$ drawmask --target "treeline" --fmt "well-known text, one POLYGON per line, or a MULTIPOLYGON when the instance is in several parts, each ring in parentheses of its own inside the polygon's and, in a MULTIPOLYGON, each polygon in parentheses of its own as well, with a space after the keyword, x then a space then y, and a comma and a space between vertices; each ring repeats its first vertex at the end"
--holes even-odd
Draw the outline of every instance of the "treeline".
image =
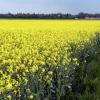
POLYGON ((100 19, 100 14, 98 13, 99 14, 94 14, 84 13, 82 12, 76 15, 71 14, 67 13, 67 14, 58 13, 54 14, 55 13, 49 14, 38 14, 32 13, 34 14, 26 13, 20 13, 14 14, 10 13, 6 14, 0 14, 0 18, 10 18, 23 19, 90 19, 88 18, 92 19, 90 18, 99 19, 100 19))

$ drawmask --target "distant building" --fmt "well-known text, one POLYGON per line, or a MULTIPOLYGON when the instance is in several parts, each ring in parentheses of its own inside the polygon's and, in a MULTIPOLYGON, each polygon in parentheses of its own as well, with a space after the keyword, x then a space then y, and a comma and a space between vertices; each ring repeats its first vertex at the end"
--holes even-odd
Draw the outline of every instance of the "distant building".
POLYGON ((78 18, 75 18, 76 21, 78 18))
POLYGON ((90 20, 100 20, 100 17, 85 17, 85 19, 90 20))

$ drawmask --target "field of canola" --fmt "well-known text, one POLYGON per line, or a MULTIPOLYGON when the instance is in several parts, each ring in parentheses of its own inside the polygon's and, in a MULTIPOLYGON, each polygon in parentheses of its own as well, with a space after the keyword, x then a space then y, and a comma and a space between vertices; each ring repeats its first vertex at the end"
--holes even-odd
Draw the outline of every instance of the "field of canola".
MULTIPOLYGON (((75 77, 71 74, 70 73, 74 72, 77 67, 84 66, 83 63, 87 65, 87 61, 83 59, 85 61, 81 61, 79 58, 82 53, 88 44, 92 44, 92 40, 96 37, 96 33, 100 33, 100 21, 91 21, 65 20, 0 20, 0 100, 77 100, 79 99, 75 98, 78 93, 78 98, 80 95, 81 100, 90 100, 91 97, 93 100, 98 100, 100 99, 93 99, 93 93, 85 93, 85 96, 83 97, 76 91, 77 93, 75 94, 72 90, 75 90, 71 87, 73 81, 75 77)), ((91 45, 90 49, 93 49, 91 45)))

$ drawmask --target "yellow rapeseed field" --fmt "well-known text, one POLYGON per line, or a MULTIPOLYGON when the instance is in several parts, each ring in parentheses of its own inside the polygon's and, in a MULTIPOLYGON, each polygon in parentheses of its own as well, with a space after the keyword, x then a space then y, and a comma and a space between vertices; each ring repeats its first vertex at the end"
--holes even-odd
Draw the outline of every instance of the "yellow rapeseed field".
MULTIPOLYGON (((76 20, 0 20, 0 96, 1 100, 15 100, 14 98, 24 96, 27 97, 28 98, 24 100, 33 100, 33 99, 34 95, 38 98, 41 93, 42 90, 45 90, 45 85, 43 84, 48 84, 48 87, 53 85, 53 76, 55 72, 55 68, 57 68, 62 71, 60 72, 59 70, 59 73, 63 73, 63 70, 59 69, 62 68, 68 70, 71 64, 71 55, 74 50, 72 50, 71 44, 75 44, 75 51, 76 53, 84 49, 86 45, 87 44, 91 42, 91 41, 95 36, 97 32, 100 32, 100 21, 88 21, 80 20, 82 21, 76 20)), ((74 64, 77 66, 79 65, 77 56, 73 57, 74 64)), ((41 100, 39 99, 34 99, 35 100, 41 100)))

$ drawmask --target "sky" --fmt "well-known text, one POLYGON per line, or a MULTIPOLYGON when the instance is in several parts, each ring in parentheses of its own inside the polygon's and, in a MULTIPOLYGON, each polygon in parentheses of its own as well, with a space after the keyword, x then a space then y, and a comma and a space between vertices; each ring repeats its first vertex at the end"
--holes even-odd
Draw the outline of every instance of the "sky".
POLYGON ((9 13, 7 12, 14 13, 21 13, 19 12, 26 13, 67 13, 76 14, 80 12, 93 13, 100 13, 100 0, 0 0, 0 13, 9 13))

